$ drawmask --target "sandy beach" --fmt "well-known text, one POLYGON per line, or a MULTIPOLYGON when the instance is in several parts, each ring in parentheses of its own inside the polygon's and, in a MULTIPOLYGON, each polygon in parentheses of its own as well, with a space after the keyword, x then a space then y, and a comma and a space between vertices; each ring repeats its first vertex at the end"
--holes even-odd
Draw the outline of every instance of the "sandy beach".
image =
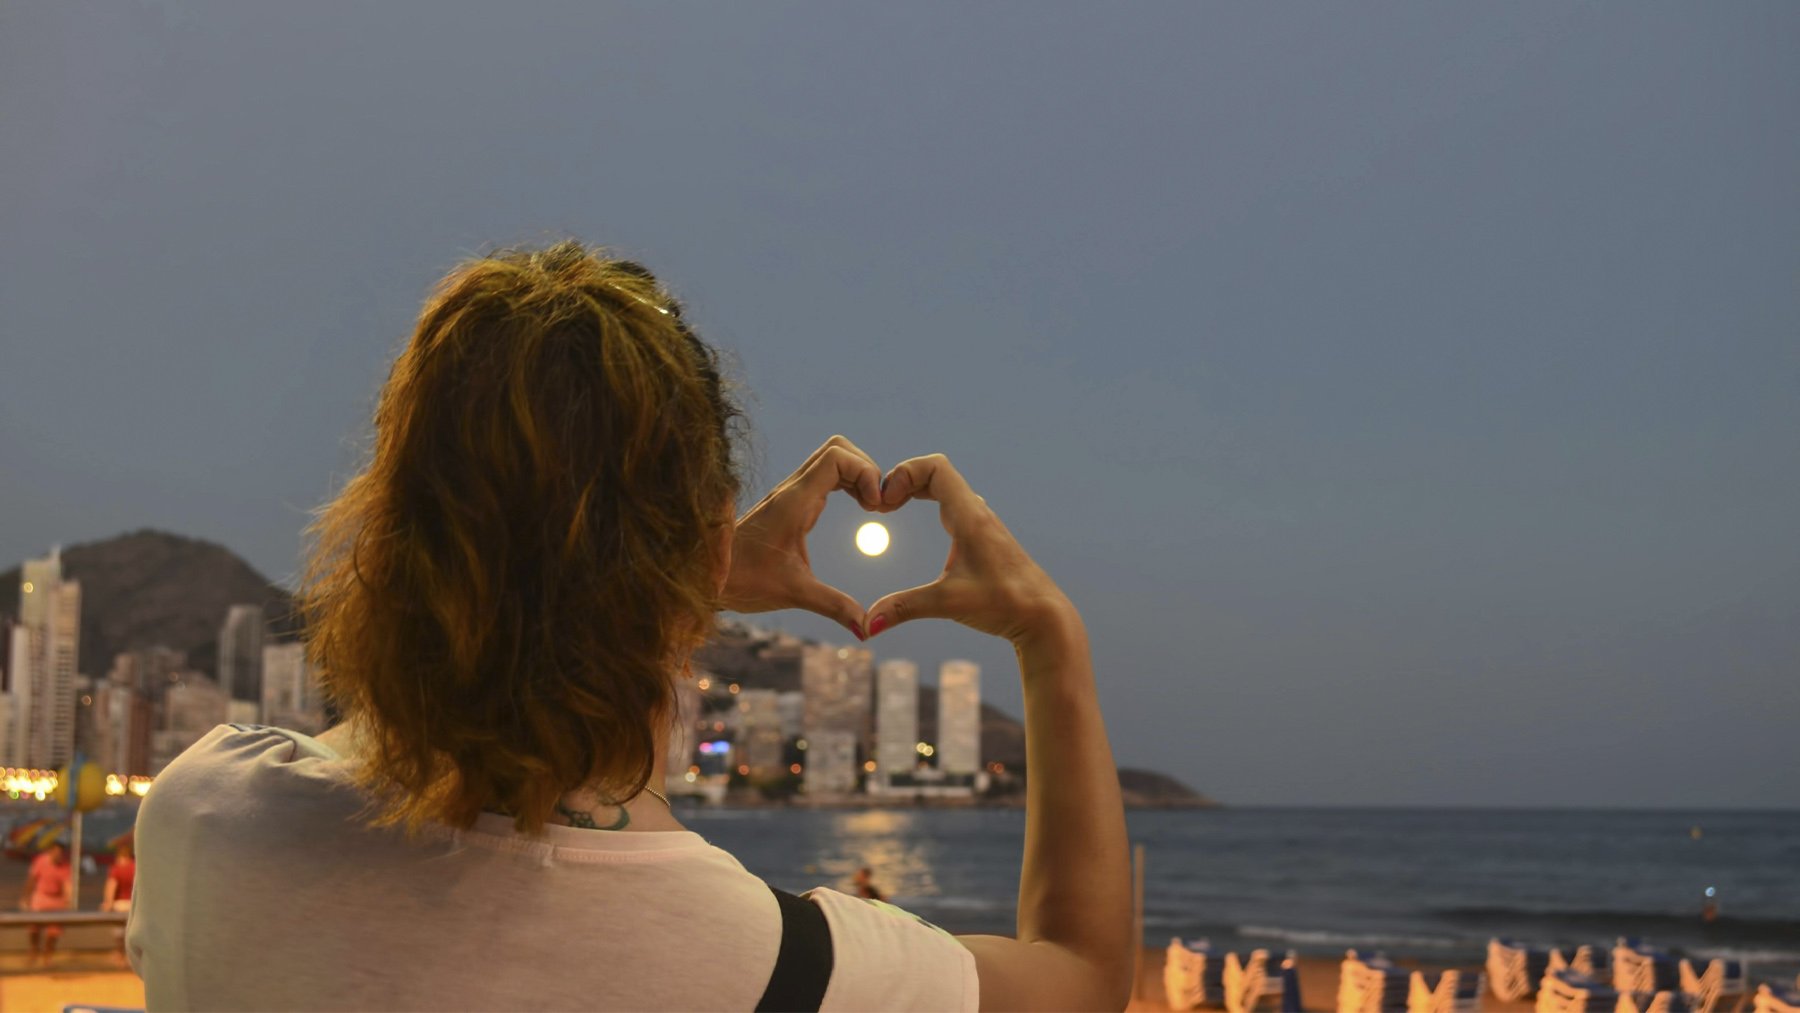
MULTIPOLYGON (((1335 1010, 1341 957, 1303 956, 1299 961, 1302 1007, 1310 1012, 1335 1010)), ((1169 1009, 1163 993, 1163 972, 1165 952, 1162 948, 1146 947, 1141 951, 1138 977, 1128 1011, 1165 1011, 1169 1009)), ((1533 999, 1505 1003, 1486 992, 1481 999, 1481 1009, 1495 1013, 1525 1013, 1535 1008, 1533 999)), ((1435 971, 1458 965, 1395 958, 1395 965, 1412 970, 1435 971)), ((1273 1008, 1269 1000, 1264 1001, 1265 1008, 1273 1008)))
MULTIPOLYGON (((129 973, 72 970, 57 974, 8 979, 0 975, 0 1007, 9 1010, 56 1010, 65 1002, 78 999, 93 1003, 97 997, 124 1004, 142 1003, 141 984, 129 973)), ((1299 963, 1304 1010, 1334 1010, 1340 961, 1326 957, 1303 957, 1299 963)), ((1168 1009, 1163 997, 1162 974, 1164 951, 1159 948, 1146 947, 1141 951, 1139 976, 1133 998, 1127 1009, 1135 1011, 1160 1011, 1168 1009)), ((1481 1009, 1509 1013, 1533 1009, 1531 1000, 1503 1003, 1490 994, 1483 997, 1481 1009)), ((22 960, 16 955, 0 955, 0 971, 18 972, 22 960)), ((1434 970, 1444 966, 1397 960, 1403 966, 1434 970)), ((81 958, 68 958, 71 965, 81 958)), ((91 966, 92 960, 80 961, 91 966)))
MULTIPOLYGON (((53 973, 33 973, 25 968, 23 954, 0 953, 0 1011, 56 1011, 70 1001, 101 1002, 134 1007, 142 1004, 142 984, 131 972, 105 970, 101 953, 65 954, 53 973)), ((1328 957, 1301 957, 1299 967, 1303 1010, 1327 1011, 1335 1009, 1340 960, 1328 957)), ((1138 978, 1128 1011, 1168 1011, 1163 995, 1162 974, 1165 953, 1161 948, 1147 947, 1141 950, 1138 978)), ((1495 1013, 1525 1013, 1535 1008, 1531 999, 1504 1003, 1488 993, 1481 998, 1481 1009, 1495 1013)), ((1443 970, 1447 965, 1397 959, 1396 964, 1412 969, 1443 970)))

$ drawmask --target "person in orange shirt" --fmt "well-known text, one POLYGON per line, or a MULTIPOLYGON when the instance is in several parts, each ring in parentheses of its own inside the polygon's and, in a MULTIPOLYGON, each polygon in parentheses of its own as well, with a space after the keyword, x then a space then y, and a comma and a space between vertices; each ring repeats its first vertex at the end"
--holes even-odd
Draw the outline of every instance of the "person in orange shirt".
MULTIPOLYGON (((133 842, 127 835, 116 844, 116 855, 104 887, 101 910, 105 911, 129 912, 135 879, 135 866, 133 842)), ((116 948, 115 959, 121 966, 126 966, 125 939, 124 925, 120 925, 115 931, 116 948)))
MULTIPOLYGON (((59 839, 54 841, 32 861, 21 898, 20 909, 28 911, 70 910, 74 903, 69 889, 72 869, 67 846, 59 839)), ((48 964, 63 931, 60 923, 30 925, 31 964, 48 964)))

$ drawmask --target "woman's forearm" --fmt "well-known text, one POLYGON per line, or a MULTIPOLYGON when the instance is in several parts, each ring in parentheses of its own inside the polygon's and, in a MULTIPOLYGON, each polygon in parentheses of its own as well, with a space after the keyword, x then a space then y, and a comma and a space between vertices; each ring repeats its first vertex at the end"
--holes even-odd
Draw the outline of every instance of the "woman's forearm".
POLYGON ((1036 633, 1015 643, 1024 684, 1027 773, 1026 831, 1018 911, 1018 937, 1026 942, 1052 942, 1084 958, 1123 998, 1129 990, 1137 942, 1132 940, 1130 878, 1127 838, 1118 777, 1098 703, 1090 651, 1084 625, 1072 609, 1036 633))

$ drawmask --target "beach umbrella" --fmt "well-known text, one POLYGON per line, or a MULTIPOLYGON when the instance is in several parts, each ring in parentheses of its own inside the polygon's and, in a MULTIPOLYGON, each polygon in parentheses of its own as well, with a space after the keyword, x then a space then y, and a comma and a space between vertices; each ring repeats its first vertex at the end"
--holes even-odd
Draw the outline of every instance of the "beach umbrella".
POLYGON ((105 801, 105 773, 98 765, 88 762, 81 751, 77 750, 69 765, 60 771, 55 801, 68 807, 73 844, 74 866, 71 872, 70 889, 72 896, 79 898, 81 888, 83 841, 83 813, 99 808, 105 801))
POLYGON ((106 773, 96 764, 85 762, 78 753, 75 761, 58 772, 58 782, 54 796, 55 802, 78 812, 88 812, 100 807, 106 800, 105 783, 106 773))
POLYGON ((28 862, 58 840, 67 841, 67 824, 60 818, 44 817, 17 824, 5 835, 4 853, 8 858, 28 862))

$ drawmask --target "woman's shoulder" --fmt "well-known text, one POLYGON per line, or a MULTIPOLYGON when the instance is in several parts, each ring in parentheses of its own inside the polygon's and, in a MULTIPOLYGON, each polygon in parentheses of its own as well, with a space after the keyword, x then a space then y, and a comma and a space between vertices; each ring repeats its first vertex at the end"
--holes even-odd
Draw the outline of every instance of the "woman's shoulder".
POLYGON ((195 777, 205 778, 247 763, 285 763, 313 759, 323 762, 338 759, 337 754, 312 736, 293 730, 258 724, 228 723, 217 726, 175 757, 157 777, 154 787, 161 787, 168 780, 180 781, 195 777))
POLYGON ((947 931, 893 904, 856 897, 826 888, 817 888, 804 895, 823 910, 830 930, 835 967, 823 1006, 836 1009, 900 1009, 977 1010, 980 993, 974 955, 947 931))
POLYGON ((167 829, 217 817, 237 822, 284 797, 338 805, 346 804, 348 783, 337 768, 342 765, 336 755, 301 732, 261 725, 225 724, 217 726, 180 754, 159 773, 141 805, 137 821, 137 835, 152 842, 167 829))
POLYGON ((216 788, 227 782, 245 777, 256 769, 287 765, 310 760, 325 763, 336 759, 335 755, 312 738, 301 733, 271 726, 242 724, 220 724, 178 755, 158 774, 146 799, 146 803, 160 795, 165 798, 196 787, 216 788))

